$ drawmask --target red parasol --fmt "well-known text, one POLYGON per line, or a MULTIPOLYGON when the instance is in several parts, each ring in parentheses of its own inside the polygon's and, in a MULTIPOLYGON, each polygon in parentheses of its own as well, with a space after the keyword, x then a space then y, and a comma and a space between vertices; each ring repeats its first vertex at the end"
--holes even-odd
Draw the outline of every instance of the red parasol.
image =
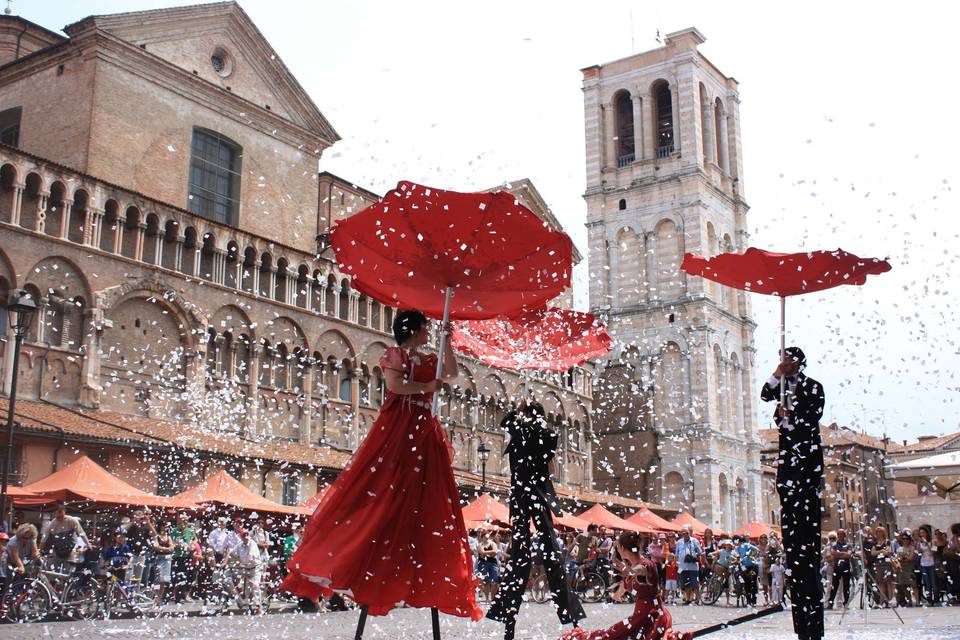
POLYGON ((580 514, 577 517, 590 523, 615 529, 629 531, 634 531, 649 534, 654 533, 653 528, 648 525, 628 521, 617 516, 598 503, 589 509, 580 514))
POLYGON ((478 498, 462 508, 464 520, 475 521, 497 521, 509 525, 510 521, 509 509, 488 493, 483 493, 478 498))
POLYGON ((551 229, 507 191, 467 193, 442 190, 404 181, 377 203, 336 224, 330 238, 341 270, 352 277, 352 286, 389 306, 417 308, 433 318, 442 318, 446 289, 452 286, 456 295, 450 306, 450 319, 485 319, 538 307, 564 291, 570 284, 572 261, 572 242, 565 233, 551 229))
POLYGON ((648 526, 658 531, 677 532, 682 531, 682 526, 673 523, 661 517, 644 507, 639 510, 626 519, 627 521, 648 526))
POLYGON ((453 346, 476 357, 487 365, 514 370, 532 369, 555 371, 565 371, 590 359, 604 355, 610 350, 611 340, 603 325, 598 322, 593 314, 555 308, 549 309, 543 307, 512 318, 503 317, 489 320, 473 320, 456 323, 453 334, 453 346))
MULTIPOLYGON (((572 261, 572 242, 566 234, 552 229, 507 191, 468 193, 441 190, 402 181, 383 200, 336 224, 330 236, 340 270, 351 276, 354 288, 388 305, 417 308, 429 316, 442 319, 444 328, 449 319, 485 319, 536 308, 563 292, 570 284, 572 261)), ((440 333, 437 378, 442 370, 447 334, 445 330, 440 333)), ((440 394, 433 394, 433 414, 437 412, 440 394)))
MULTIPOLYGON (((779 296, 781 300, 781 355, 785 348, 785 297, 824 290, 842 285, 863 285, 868 275, 877 275, 892 270, 888 261, 875 258, 862 258, 842 250, 804 252, 788 254, 770 252, 751 247, 742 254, 726 253, 710 258, 686 254, 681 267, 685 272, 742 290, 779 296)), ((781 397, 786 387, 781 381, 781 397)))

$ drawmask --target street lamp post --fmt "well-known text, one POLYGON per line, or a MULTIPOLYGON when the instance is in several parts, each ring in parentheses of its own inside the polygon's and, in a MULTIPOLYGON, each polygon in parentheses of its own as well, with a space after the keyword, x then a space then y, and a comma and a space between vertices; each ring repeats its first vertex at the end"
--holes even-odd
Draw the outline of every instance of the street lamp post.
POLYGON ((481 442, 478 448, 478 452, 480 457, 482 469, 482 483, 481 492, 486 491, 486 484, 485 480, 486 476, 486 466, 491 450, 486 444, 485 442, 481 442))
POLYGON ((25 290, 19 289, 11 293, 7 305, 7 311, 11 327, 14 331, 15 337, 12 364, 12 375, 8 401, 6 449, 3 459, 2 476, 2 487, 0 487, 0 508, 4 508, 4 517, 8 531, 12 525, 12 508, 8 509, 6 505, 9 480, 12 466, 12 462, 14 427, 14 415, 17 387, 19 363, 19 356, 23 338, 29 326, 30 320, 37 307, 32 295, 25 290))

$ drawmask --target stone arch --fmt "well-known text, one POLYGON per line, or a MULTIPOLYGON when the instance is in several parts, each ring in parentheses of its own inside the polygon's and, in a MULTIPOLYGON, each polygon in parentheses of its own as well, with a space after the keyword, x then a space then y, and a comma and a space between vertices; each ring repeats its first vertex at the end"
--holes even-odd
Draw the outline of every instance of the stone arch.
POLYGON ((360 360, 361 364, 365 364, 369 367, 378 366, 382 357, 388 348, 388 345, 381 341, 375 341, 366 347, 360 360))
POLYGON ((273 344, 284 344, 288 346, 288 351, 296 347, 309 349, 309 345, 304 332, 299 324, 294 320, 286 316, 281 316, 271 320, 257 324, 261 329, 261 335, 273 344))
POLYGON ((73 201, 67 232, 67 238, 72 242, 80 244, 84 242, 87 224, 87 213, 90 206, 90 196, 89 191, 84 188, 77 188, 73 194, 73 201))
POLYGON ((683 295, 684 291, 683 280, 680 271, 680 266, 682 255, 682 229, 672 219, 664 218, 655 227, 656 246, 655 251, 657 269, 654 290, 657 300, 664 301, 675 300, 683 295))
POLYGON ((645 289, 644 282, 645 265, 644 264, 645 252, 641 236, 629 226, 624 226, 617 234, 616 241, 618 262, 617 267, 618 274, 614 281, 619 283, 619 289, 616 293, 621 307, 630 307, 638 305, 642 302, 645 289))
POLYGON ((112 198, 108 198, 104 205, 104 213, 101 218, 99 234, 99 249, 112 253, 118 253, 117 241, 120 236, 122 225, 119 202, 112 198))
POLYGON ((337 330, 331 330, 323 332, 314 344, 316 350, 328 355, 335 355, 339 361, 346 358, 354 360, 357 352, 353 344, 345 334, 337 330))
POLYGON ((654 423, 660 431, 678 429, 686 423, 688 409, 686 405, 687 391, 686 373, 680 347, 675 342, 669 341, 663 345, 653 362, 654 395, 653 399, 654 423))
POLYGON ((676 136, 675 107, 670 83, 666 80, 661 78, 653 82, 650 87, 651 109, 655 156, 657 158, 667 158, 674 152, 676 144, 676 136))
POLYGON ((159 260, 162 256, 162 246, 158 246, 158 239, 161 233, 161 226, 159 216, 155 212, 151 212, 146 215, 143 247, 141 257, 142 261, 151 264, 157 264, 159 260), (159 251, 161 255, 157 255, 159 251))
POLYGON ((203 279, 215 282, 218 277, 215 266, 216 262, 215 257, 218 250, 216 235, 211 231, 202 232, 202 238, 200 242, 199 257, 199 268, 196 274, 203 279))
POLYGON ((259 276, 257 262, 258 264, 258 252, 256 248, 252 246, 247 246, 244 250, 240 283, 239 288, 246 292, 256 294, 258 290, 258 282, 259 276))
POLYGON ((67 202, 67 189, 65 184, 61 180, 57 179, 51 184, 45 209, 44 232, 48 235, 56 237, 60 237, 62 233, 62 226, 65 222, 64 215, 65 209, 67 202))
POLYGON ((664 503, 671 506, 682 509, 687 509, 689 506, 686 499, 684 481, 682 474, 677 471, 670 471, 664 475, 663 498, 664 503))
POLYGON ((617 161, 618 167, 623 167, 635 161, 635 127, 633 109, 633 100, 629 91, 622 89, 615 93, 612 100, 614 109, 615 131, 616 138, 615 143, 617 151, 617 161))
POLYGON ((120 255, 130 258, 136 258, 139 233, 141 224, 143 219, 143 215, 139 207, 135 205, 129 205, 126 209, 124 214, 122 228, 122 233, 120 245, 120 255))
POLYGON ((32 171, 27 174, 25 181, 25 185, 21 196, 20 219, 20 226, 30 230, 36 230, 40 222, 40 214, 39 209, 41 198, 45 193, 43 177, 37 173, 32 171))
POLYGON ((183 240, 181 254, 181 260, 180 271, 189 276, 193 276, 199 271, 198 254, 201 241, 200 235, 194 226, 187 226, 184 230, 183 240))
POLYGON ((239 245, 235 239, 231 238, 227 243, 226 251, 224 257, 224 285, 232 289, 239 289, 238 272, 238 264, 241 259, 239 245))
POLYGON ((193 336, 204 335, 208 324, 207 318, 198 306, 187 300, 179 293, 171 289, 162 281, 155 279, 146 279, 136 282, 129 282, 102 290, 95 294, 96 306, 106 311, 116 308, 121 303, 128 298, 140 296, 145 298, 163 300, 168 305, 189 338, 188 346, 192 348, 196 342, 193 336))
POLYGON ((258 291, 259 295, 265 298, 272 298, 273 294, 273 284, 274 272, 273 257, 269 252, 265 251, 260 255, 260 265, 258 279, 258 291))
POLYGON ((351 290, 349 280, 345 277, 340 280, 339 307, 339 318, 342 320, 350 320, 351 290))
POLYGON ((4 163, 0 168, 0 222, 10 223, 12 218, 16 188, 19 184, 19 173, 16 165, 9 163, 4 163))

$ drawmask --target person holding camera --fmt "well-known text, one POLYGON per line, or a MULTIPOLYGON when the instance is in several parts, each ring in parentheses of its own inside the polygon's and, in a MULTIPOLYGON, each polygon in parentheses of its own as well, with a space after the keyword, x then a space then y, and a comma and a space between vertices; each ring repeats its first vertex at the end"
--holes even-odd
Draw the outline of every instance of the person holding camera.
POLYGON ((685 525, 676 544, 675 554, 678 560, 679 572, 679 585, 683 593, 683 604, 688 605, 699 601, 699 575, 700 561, 703 551, 699 541, 691 535, 691 529, 690 525, 685 525))

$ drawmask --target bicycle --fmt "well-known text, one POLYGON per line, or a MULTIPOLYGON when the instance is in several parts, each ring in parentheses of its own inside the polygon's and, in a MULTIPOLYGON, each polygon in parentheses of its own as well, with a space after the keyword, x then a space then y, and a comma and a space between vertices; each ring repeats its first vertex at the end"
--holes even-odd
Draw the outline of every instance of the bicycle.
POLYGON ((602 600, 606 597, 608 590, 607 582, 601 573, 597 571, 593 565, 584 564, 578 568, 576 578, 574 584, 574 590, 583 602, 592 603, 598 602, 602 600))
POLYGON ((75 566, 68 574, 44 568, 45 561, 29 563, 24 577, 12 581, 4 597, 3 604, 4 618, 12 622, 37 622, 45 619, 54 612, 74 620, 90 620, 96 618, 99 611, 99 587, 94 576, 80 566, 75 566), (59 588, 54 581, 63 583, 59 588))
POLYGON ((107 574, 104 593, 102 597, 103 605, 102 618, 109 619, 122 615, 127 615, 151 618, 159 616, 161 611, 161 606, 157 602, 157 594, 154 589, 143 589, 140 580, 135 578, 128 582, 119 578, 119 571, 125 571, 127 567, 118 567, 107 574))

